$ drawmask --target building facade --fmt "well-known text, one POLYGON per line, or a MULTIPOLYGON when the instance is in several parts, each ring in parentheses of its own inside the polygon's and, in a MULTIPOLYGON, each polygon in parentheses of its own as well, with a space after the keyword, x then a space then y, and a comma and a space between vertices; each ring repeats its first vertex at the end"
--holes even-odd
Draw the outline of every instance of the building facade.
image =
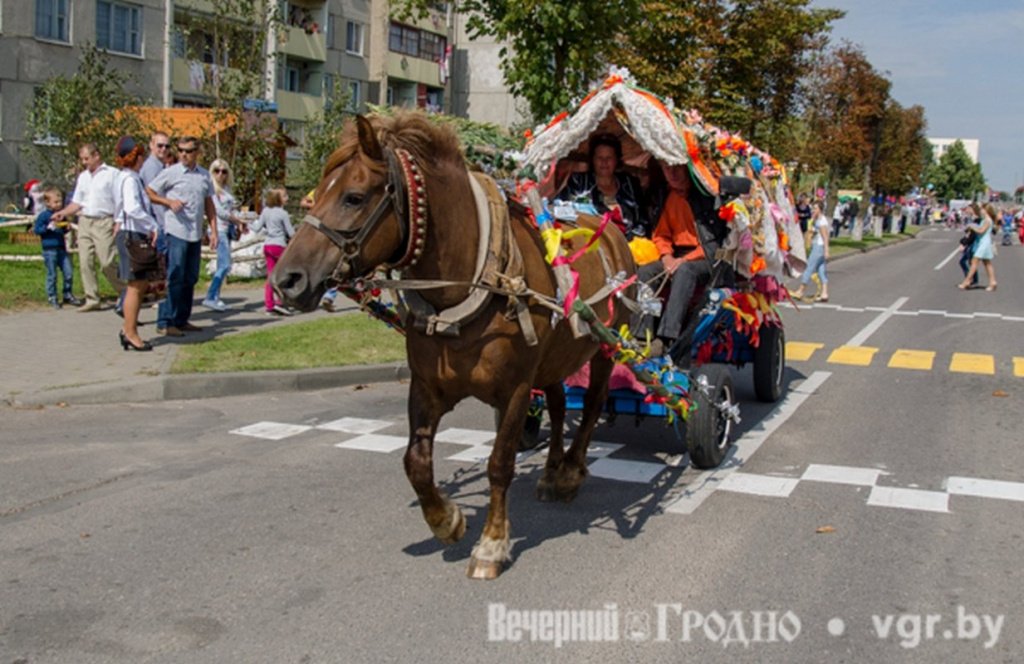
POLYGON ((967 153, 975 163, 979 163, 980 147, 980 139, 950 138, 928 138, 929 143, 932 145, 934 158, 937 162, 956 141, 960 141, 963 145, 967 153))
MULTIPOLYGON (((211 0, 0 0, 0 204, 19 201, 20 184, 34 177, 28 154, 29 141, 25 118, 38 88, 54 75, 73 75, 77 70, 85 44, 96 44, 109 54, 110 66, 130 73, 135 94, 153 105, 172 107, 209 107, 219 75, 234 64, 230 54, 217 53, 213 36, 204 32, 204 17, 214 12, 211 0)), ((337 87, 344 89, 352 110, 364 111, 367 103, 418 107, 450 112, 448 73, 453 49, 447 4, 435 3, 426 19, 404 22, 392 20, 386 0, 267 0, 276 4, 280 26, 267 41, 265 87, 262 100, 276 110, 284 130, 298 146, 289 150, 289 159, 300 159, 307 121, 322 109, 337 87)))

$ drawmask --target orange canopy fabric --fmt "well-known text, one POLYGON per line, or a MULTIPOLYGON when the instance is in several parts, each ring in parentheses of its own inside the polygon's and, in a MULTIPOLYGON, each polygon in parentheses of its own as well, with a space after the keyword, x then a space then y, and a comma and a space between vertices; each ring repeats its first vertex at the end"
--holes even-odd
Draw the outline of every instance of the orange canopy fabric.
POLYGON ((202 137, 225 131, 237 124, 237 115, 227 112, 217 113, 214 109, 204 108, 175 108, 134 106, 125 108, 125 112, 134 114, 140 121, 156 130, 162 131, 173 137, 189 136, 202 137))

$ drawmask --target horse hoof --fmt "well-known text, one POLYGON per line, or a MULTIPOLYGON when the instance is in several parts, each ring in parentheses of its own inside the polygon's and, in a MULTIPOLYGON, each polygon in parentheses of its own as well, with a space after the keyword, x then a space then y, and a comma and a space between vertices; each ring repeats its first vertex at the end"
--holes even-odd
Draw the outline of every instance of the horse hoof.
POLYGON ((575 498, 579 489, 579 485, 567 488, 560 487, 553 483, 543 483, 539 482, 537 488, 537 497, 540 502, 572 502, 575 498))
POLYGON ((467 524, 464 516, 461 510, 458 510, 455 515, 456 520, 452 527, 451 532, 445 537, 438 537, 439 541, 446 545, 451 545, 457 543, 465 534, 467 528, 467 524))
POLYGON ((502 563, 493 561, 486 561, 471 557, 467 572, 467 576, 472 579, 489 580, 495 579, 502 573, 502 563))

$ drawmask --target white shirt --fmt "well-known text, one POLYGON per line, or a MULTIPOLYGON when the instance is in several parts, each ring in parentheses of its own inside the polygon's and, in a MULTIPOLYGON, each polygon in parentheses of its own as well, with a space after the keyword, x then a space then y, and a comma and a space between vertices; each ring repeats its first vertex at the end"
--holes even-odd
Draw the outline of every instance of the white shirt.
POLYGON ((112 167, 102 163, 93 173, 86 169, 79 174, 71 201, 82 206, 81 214, 90 217, 112 217, 114 213, 114 184, 118 171, 112 167))
POLYGON ((150 234, 158 228, 149 198, 145 193, 140 175, 131 169, 126 169, 119 172, 115 189, 115 221, 121 224, 121 230, 150 234))
POLYGON ((831 228, 831 224, 823 213, 814 220, 814 227, 815 231, 812 238, 812 246, 824 247, 824 239, 822 235, 822 229, 827 234, 831 228))

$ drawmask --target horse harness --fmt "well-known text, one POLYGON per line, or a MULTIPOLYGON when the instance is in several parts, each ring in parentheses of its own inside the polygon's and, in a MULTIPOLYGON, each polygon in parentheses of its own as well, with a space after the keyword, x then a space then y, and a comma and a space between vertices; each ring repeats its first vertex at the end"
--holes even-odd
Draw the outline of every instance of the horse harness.
MULTIPOLYGON (((403 320, 425 334, 457 337, 461 327, 483 311, 495 294, 508 297, 505 318, 518 321, 529 346, 539 343, 528 308, 531 300, 559 314, 564 313, 558 301, 527 286, 523 258, 513 235, 507 201, 494 180, 483 173, 469 172, 468 176, 476 207, 480 234, 473 281, 388 279, 357 280, 356 290, 367 291, 377 288, 387 288, 399 292, 394 299, 403 320), (460 303, 439 312, 417 291, 443 288, 453 286, 469 287, 469 295, 460 303)), ((343 255, 328 281, 351 284, 342 269, 347 263, 350 273, 359 273, 357 262, 360 245, 381 222, 389 208, 393 208, 406 246, 400 257, 382 265, 393 273, 415 265, 422 255, 428 215, 426 191, 417 165, 406 149, 386 149, 389 176, 384 195, 359 229, 341 231, 329 228, 313 215, 307 215, 304 220, 339 247, 343 255)), ((591 303, 601 300, 616 289, 609 283, 586 300, 591 303)), ((611 275, 609 262, 604 252, 600 251, 606 277, 611 275)), ((630 309, 636 304, 623 297, 630 309)))

